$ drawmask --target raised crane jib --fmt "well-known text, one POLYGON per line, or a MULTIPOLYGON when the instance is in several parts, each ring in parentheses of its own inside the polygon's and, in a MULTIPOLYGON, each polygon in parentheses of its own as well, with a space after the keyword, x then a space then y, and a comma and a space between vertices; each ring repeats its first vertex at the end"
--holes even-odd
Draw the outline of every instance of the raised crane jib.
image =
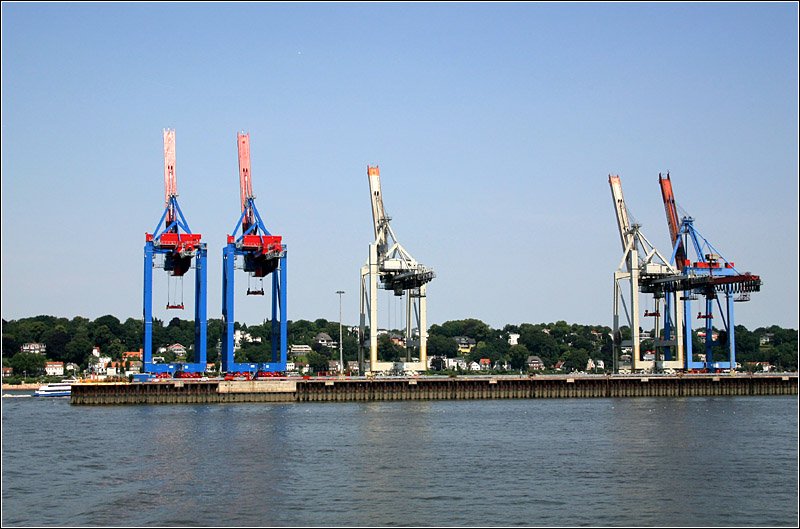
POLYGON ((686 255, 683 243, 680 239, 680 234, 681 222, 678 217, 676 204, 670 178, 669 173, 664 177, 659 172, 659 182, 661 189, 670 235, 670 240, 673 247, 678 244, 675 257, 676 266, 682 271, 685 265, 686 255))
POLYGON ((617 175, 609 175, 609 183, 612 194, 621 242, 623 250, 627 249, 631 236, 631 226, 622 191, 620 177, 617 175))
MULTIPOLYGON (((254 213, 250 205, 249 199, 254 198, 252 189, 249 133, 240 132, 237 135, 239 166, 240 186, 240 196, 241 210, 244 215, 242 221, 242 233, 247 233, 251 226, 256 224, 254 213)), ((257 232, 257 228, 253 233, 257 232)))
POLYGON ((164 269, 174 276, 182 276, 189 270, 193 258, 201 242, 201 235, 192 233, 181 212, 177 202, 177 195, 175 129, 163 129, 165 209, 162 218, 153 234, 146 234, 147 241, 153 241, 155 246, 165 252, 164 269), (158 231, 162 221, 164 229, 162 233, 158 231), (180 234, 181 229, 185 232, 180 234))
POLYGON ((386 247, 387 239, 386 229, 390 220, 386 215, 382 199, 379 166, 367 166, 367 172, 370 190, 374 226, 375 240, 379 249, 379 253, 383 253, 386 247))
POLYGON ((168 231, 174 233, 178 231, 177 225, 173 225, 176 219, 176 213, 171 198, 177 197, 177 186, 175 170, 176 157, 175 150, 175 129, 163 129, 164 158, 165 205, 167 212, 165 220, 168 231))

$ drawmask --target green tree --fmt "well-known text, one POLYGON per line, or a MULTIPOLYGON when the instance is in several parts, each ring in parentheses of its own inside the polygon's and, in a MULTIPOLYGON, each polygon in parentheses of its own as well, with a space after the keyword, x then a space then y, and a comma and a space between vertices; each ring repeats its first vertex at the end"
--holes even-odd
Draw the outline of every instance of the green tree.
MULTIPOLYGON (((17 340, 16 335, 12 334, 5 334, 5 332, 2 336, 2 354, 4 358, 13 356, 19 352, 22 343, 17 340)), ((9 325, 5 323, 2 325, 7 329, 9 325)))
POLYGON ((458 344, 451 337, 447 337, 439 334, 432 334, 428 337, 427 346, 427 355, 433 357, 438 356, 450 358, 455 358, 458 354, 458 344))
POLYGON ((479 363, 482 358, 487 358, 491 361, 493 365, 496 361, 501 359, 502 354, 490 344, 485 341, 481 341, 476 344, 474 349, 469 353, 468 357, 469 361, 479 363))
POLYGON ((69 343, 65 346, 65 351, 64 360, 82 365, 86 363, 87 357, 90 356, 94 345, 85 333, 80 333, 72 338, 69 343))
POLYGON ((560 348, 554 337, 540 329, 528 324, 524 324, 520 326, 520 337, 519 342, 527 348, 532 355, 539 356, 546 366, 553 366, 558 359, 560 348))
POLYGON ((401 359, 405 354, 405 350, 401 347, 392 343, 390 336, 387 334, 383 334, 378 337, 378 355, 380 360, 390 362, 395 362, 401 359))
POLYGON ((525 345, 518 344, 510 347, 507 356, 508 361, 511 368, 517 370, 524 370, 527 366, 527 359, 530 354, 530 352, 525 345))
POLYGON ((327 357, 321 354, 312 351, 308 354, 306 358, 310 369, 315 372, 326 371, 328 370, 328 363, 329 361, 327 357))
POLYGON ((580 349, 573 349, 564 354, 564 371, 568 373, 574 371, 585 371, 589 359, 589 355, 587 351, 580 349))
POLYGON ((42 338, 47 348, 47 355, 48 357, 58 361, 64 361, 66 354, 66 346, 70 340, 71 336, 63 325, 57 325, 55 328, 49 329, 43 334, 42 338))
POLYGON ((9 362, 11 366, 14 370, 15 374, 27 373, 29 376, 37 374, 44 371, 46 359, 44 355, 33 353, 28 353, 22 352, 15 355, 9 362))

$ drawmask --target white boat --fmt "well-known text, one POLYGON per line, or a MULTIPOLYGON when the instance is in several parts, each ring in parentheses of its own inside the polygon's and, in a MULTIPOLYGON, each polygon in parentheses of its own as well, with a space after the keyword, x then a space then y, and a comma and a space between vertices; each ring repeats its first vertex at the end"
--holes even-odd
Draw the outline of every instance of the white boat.
POLYGON ((40 387, 35 391, 34 396, 39 397, 67 397, 71 396, 71 384, 75 381, 63 380, 61 382, 55 383, 50 383, 40 387))

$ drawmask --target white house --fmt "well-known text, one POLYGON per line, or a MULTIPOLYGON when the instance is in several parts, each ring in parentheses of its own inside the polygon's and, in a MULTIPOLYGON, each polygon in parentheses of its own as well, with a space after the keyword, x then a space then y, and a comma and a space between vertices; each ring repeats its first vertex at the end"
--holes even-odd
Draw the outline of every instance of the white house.
POLYGON ((314 337, 315 342, 324 347, 332 348, 338 345, 332 338, 330 335, 324 332, 320 332, 314 337))
POLYGON ((461 357, 454 358, 448 358, 446 365, 447 369, 458 369, 467 370, 467 363, 465 359, 461 357))
POLYGON ((20 347, 20 352, 27 353, 41 354, 45 354, 46 350, 46 345, 42 343, 25 343, 20 347))
POLYGON ((246 331, 238 330, 234 330, 234 349, 240 349, 242 341, 245 341, 250 343, 255 342, 259 343, 262 341, 261 337, 254 337, 246 331))
POLYGON ((308 345, 302 344, 291 344, 289 350, 290 355, 294 357, 307 355, 308 353, 312 352, 312 348, 308 345))
POLYGON ((45 363, 45 371, 48 376, 64 376, 64 363, 59 361, 51 361, 45 363))
POLYGON ((529 355, 526 361, 527 366, 529 370, 543 370, 545 367, 544 363, 539 356, 533 355, 529 355))
POLYGON ((518 345, 518 339, 519 341, 520 334, 516 333, 509 333, 508 343, 512 346, 514 345, 518 345))
POLYGON ((167 349, 174 354, 176 359, 182 359, 186 357, 187 352, 185 346, 179 343, 171 344, 167 349))

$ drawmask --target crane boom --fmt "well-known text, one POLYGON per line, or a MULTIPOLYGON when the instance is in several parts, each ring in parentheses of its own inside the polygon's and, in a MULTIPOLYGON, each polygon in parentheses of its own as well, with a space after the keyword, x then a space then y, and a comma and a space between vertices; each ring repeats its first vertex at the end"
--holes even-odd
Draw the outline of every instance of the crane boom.
POLYGON ((246 233, 255 222, 253 213, 248 206, 248 199, 254 198, 252 188, 250 157, 250 150, 249 133, 246 134, 241 132, 237 134, 239 166, 241 212, 245 213, 242 223, 243 233, 246 233))
POLYGON ((680 230, 681 222, 678 217, 676 204, 669 174, 668 172, 665 178, 659 172, 659 182, 661 189, 670 235, 670 241, 673 247, 678 243, 675 258, 678 269, 682 271, 685 265, 686 256, 682 241, 680 243, 680 230))
MULTIPOLYGON (((175 171, 176 156, 175 151, 175 129, 163 129, 164 156, 164 170, 165 192, 165 208, 167 208, 166 225, 167 227, 171 226, 176 219, 176 215, 170 199, 177 196, 177 185, 175 171)), ((170 232, 177 232, 177 226, 170 228, 170 232)))
POLYGON ((380 177, 380 173, 378 165, 373 167, 368 165, 367 169, 371 198, 374 227, 376 241, 380 247, 385 246, 386 240, 385 227, 389 220, 385 213, 381 192, 380 177))
POLYGON ((631 226, 622 191, 620 177, 617 175, 609 175, 609 184, 611 189, 618 225, 619 232, 623 249, 626 249, 630 240, 631 226))

